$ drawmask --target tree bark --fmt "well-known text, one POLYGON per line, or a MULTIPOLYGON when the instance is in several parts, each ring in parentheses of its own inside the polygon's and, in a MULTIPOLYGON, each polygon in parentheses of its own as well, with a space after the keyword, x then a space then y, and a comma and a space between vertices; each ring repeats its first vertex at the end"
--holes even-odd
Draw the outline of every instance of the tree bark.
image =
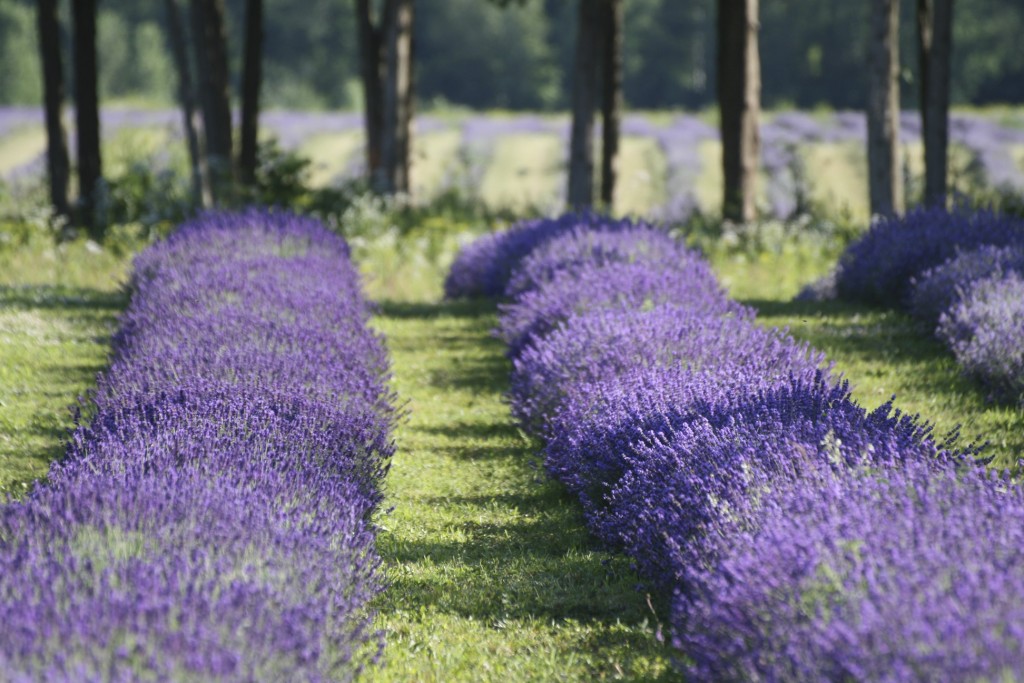
POLYGON ((190 64, 188 60, 185 37, 177 0, 165 0, 168 48, 172 55, 178 72, 178 92, 183 118, 183 127, 189 152, 194 200, 197 206, 204 208, 212 206, 213 196, 205 154, 200 141, 202 124, 196 113, 190 64))
POLYGON ((364 125, 366 140, 366 175, 372 181, 380 175, 382 163, 381 142, 383 130, 382 83, 385 64, 383 56, 383 43, 380 31, 373 19, 370 0, 356 0, 356 8, 362 84, 364 97, 364 125))
POLYGON ((196 62, 199 73, 199 91, 204 123, 205 147, 214 195, 214 201, 221 201, 230 189, 234 174, 232 159, 232 125, 230 104, 227 49, 227 40, 225 30, 223 0, 192 0, 193 40, 196 52, 196 62))
POLYGON ((239 166, 240 181, 249 186, 255 184, 258 146, 258 126, 263 34, 263 0, 248 0, 246 14, 245 52, 242 96, 239 166))
POLYGON ((601 172, 601 201, 608 211, 612 211, 619 166, 620 131, 623 105, 622 79, 623 75, 623 39, 622 35, 623 15, 623 0, 605 0, 602 4, 602 37, 604 47, 602 65, 602 149, 601 172))
POLYGON ((61 59, 57 0, 37 0, 37 21, 44 85, 44 103, 47 138, 47 167, 51 202, 56 214, 65 218, 70 216, 68 197, 70 166, 66 135, 62 119, 65 89, 61 59))
POLYGON ((80 205, 80 221, 95 239, 102 239, 103 227, 99 223, 95 214, 96 202, 102 176, 102 164, 100 146, 100 129, 97 87, 96 31, 96 0, 76 0, 72 3, 74 30, 74 62, 78 165, 80 205))
POLYGON ((718 43, 718 95, 722 144, 723 184, 723 218, 736 221, 751 221, 757 217, 756 184, 760 160, 760 133, 759 128, 761 84, 758 40, 759 20, 758 0, 719 0, 717 21, 718 43))
POLYGON ((594 158, 593 143, 594 113, 597 101, 599 50, 598 35, 600 31, 599 0, 580 0, 572 95, 572 116, 567 200, 570 206, 575 209, 591 208, 593 201, 594 158))
POLYGON ((898 39, 899 2, 895 0, 872 0, 870 7, 870 25, 868 55, 867 151, 869 171, 870 208, 873 215, 892 215, 901 211, 903 203, 903 188, 899 162, 899 94, 898 73, 899 68, 898 39))
POLYGON ((382 106, 383 130, 381 141, 381 151, 383 170, 375 183, 379 191, 389 194, 409 192, 413 77, 412 73, 413 29, 413 0, 388 0, 385 12, 386 62, 386 78, 382 106))
POLYGON ((953 0, 918 0, 917 7, 918 38, 920 81, 919 92, 925 165, 925 186, 923 199, 925 203, 944 205, 947 193, 950 69, 952 46, 952 30, 953 0))

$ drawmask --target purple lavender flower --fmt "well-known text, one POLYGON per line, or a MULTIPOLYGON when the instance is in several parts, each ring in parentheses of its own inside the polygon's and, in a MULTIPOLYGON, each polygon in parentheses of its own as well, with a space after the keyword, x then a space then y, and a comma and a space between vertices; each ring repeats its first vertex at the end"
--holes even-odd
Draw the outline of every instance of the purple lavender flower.
POLYGON ((987 389, 992 399, 1024 405, 1024 295, 1024 275, 1016 271, 993 275, 976 282, 964 296, 940 317, 937 335, 950 347, 966 374, 979 380, 987 389))
POLYGON ((368 312, 346 244, 315 221, 285 213, 250 210, 239 214, 211 213, 182 226, 173 236, 138 255, 130 286, 134 293, 115 340, 115 357, 94 395, 95 418, 72 433, 66 459, 53 465, 48 480, 25 499, 0 506, 0 617, 9 627, 0 632, 0 665, 13 680, 310 680, 350 680, 379 655, 382 635, 373 631, 370 600, 383 588, 371 517, 381 499, 380 484, 392 452, 393 399, 386 388, 387 360, 380 339, 366 328, 368 312))
POLYGON ((803 681, 842 680, 903 681, 944 680, 995 680, 1024 674, 1024 608, 1020 601, 1006 598, 1024 589, 1024 488, 975 469, 912 460, 899 466, 882 466, 845 472, 819 469, 795 483, 764 492, 743 528, 732 526, 725 536, 711 530, 721 558, 711 565, 686 567, 691 591, 676 598, 673 643, 686 654, 688 679, 699 681, 770 680, 803 681))

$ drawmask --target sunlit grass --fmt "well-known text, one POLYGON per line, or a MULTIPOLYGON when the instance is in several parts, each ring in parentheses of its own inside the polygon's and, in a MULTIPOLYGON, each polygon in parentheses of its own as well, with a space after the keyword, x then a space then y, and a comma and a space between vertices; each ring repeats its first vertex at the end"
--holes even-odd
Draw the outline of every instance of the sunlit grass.
POLYGON ((347 132, 314 135, 305 140, 298 149, 299 154, 308 158, 311 162, 309 184, 313 187, 323 187, 328 186, 343 174, 356 154, 361 154, 364 148, 364 134, 360 131, 345 131, 347 132))
POLYGON ((63 440, 72 424, 71 406, 95 384, 95 375, 106 367, 110 336, 116 326, 116 316, 126 302, 120 288, 127 262, 106 252, 97 253, 80 242, 58 248, 40 242, 14 251, 0 251, 0 493, 23 494, 34 480, 45 475, 51 461, 63 453, 63 440))
POLYGON ((495 145, 492 159, 480 184, 480 194, 484 201, 494 207, 507 207, 524 209, 531 206, 547 207, 556 205, 562 189, 558 186, 564 177, 562 141, 554 134, 518 134, 500 138, 495 145))
POLYGON ((410 173, 412 195, 418 201, 426 201, 435 196, 440 190, 447 174, 457 162, 457 155, 461 141, 461 132, 453 128, 418 135, 413 137, 413 154, 410 173))
POLYGON ((854 220, 866 223, 869 219, 866 154, 861 144, 849 142, 839 143, 817 143, 803 146, 802 151, 806 166, 811 197, 819 204, 837 211, 847 211, 854 220))
POLYGON ((394 366, 394 388, 408 404, 409 417, 397 433, 398 451, 387 479, 388 502, 395 510, 383 519, 378 545, 392 583, 377 605, 388 640, 383 668, 367 676, 374 681, 537 681, 656 680, 670 677, 666 650, 654 637, 655 621, 625 559, 598 550, 585 530, 577 504, 533 465, 535 447, 517 431, 501 398, 509 369, 500 343, 489 335, 496 322, 493 303, 416 304, 385 302, 373 325, 386 335, 394 366))
POLYGON ((26 125, 18 128, 5 136, 0 137, 0 175, 5 175, 32 162, 45 152, 46 146, 46 136, 45 129, 41 126, 26 125))
POLYGON ((622 139, 619 163, 619 175, 614 197, 614 211, 616 215, 630 215, 645 216, 664 203, 666 198, 667 163, 664 154, 654 139, 635 136, 627 136, 622 139))

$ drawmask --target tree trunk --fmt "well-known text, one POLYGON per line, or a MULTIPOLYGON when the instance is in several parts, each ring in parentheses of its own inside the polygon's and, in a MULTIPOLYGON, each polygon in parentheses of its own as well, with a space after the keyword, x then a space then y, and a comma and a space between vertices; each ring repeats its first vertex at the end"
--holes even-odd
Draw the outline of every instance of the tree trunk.
POLYGON ((239 169, 241 183, 252 186, 255 182, 258 142, 258 125, 263 33, 263 0, 248 0, 246 14, 245 52, 241 118, 239 169))
POLYGON ((952 45, 952 28, 953 0, 918 0, 917 11, 920 80, 920 109, 922 121, 922 137, 924 145, 925 176, 924 203, 944 205, 947 192, 950 68, 952 45))
POLYGON ((899 129, 898 36, 899 2, 895 0, 872 0, 870 7, 870 27, 868 53, 867 151, 869 172, 870 209, 873 215, 893 215, 901 210, 903 202, 902 174, 900 173, 898 133, 899 129))
POLYGON ((204 119, 205 147, 215 201, 221 201, 229 190, 233 179, 232 146, 232 125, 230 104, 226 34, 225 29, 223 0, 192 0, 193 41, 196 51, 196 62, 199 73, 200 101, 204 119))
POLYGON ((63 217, 69 217, 68 189, 70 165, 66 136, 62 118, 65 93, 59 38, 59 26, 57 0, 39 0, 37 6, 37 20, 44 84, 44 101, 47 138, 47 166, 51 200, 56 214, 63 217))
POLYGON ((718 95, 722 145, 723 183, 723 218, 735 221, 750 221, 756 219, 756 183, 760 160, 760 133, 759 129, 761 85, 758 40, 759 18, 758 0, 719 0, 717 21, 718 41, 718 95))
POLYGON ((593 140, 594 115, 597 99, 599 53, 598 36, 600 29, 599 0, 580 0, 572 96, 572 117, 568 182, 568 204, 575 209, 584 209, 593 205, 593 181, 594 173, 593 140))
POLYGON ((602 152, 601 175, 601 201, 609 212, 613 209, 614 196, 619 164, 620 131, 623 105, 622 80, 623 58, 623 40, 622 36, 623 6, 622 0, 605 0, 602 4, 602 35, 604 48, 602 70, 602 152))
POLYGON ((384 65, 381 32, 374 22, 371 12, 371 0, 356 0, 356 7, 362 83, 364 98, 364 125, 366 140, 366 175, 372 181, 380 176, 382 164, 381 143, 383 128, 382 84, 384 65))
POLYGON ((95 214, 96 202, 102 176, 102 167, 100 147, 100 130, 97 87, 96 34, 96 0, 76 0, 72 3, 74 28, 74 62, 78 165, 80 205, 80 220, 89 230, 94 239, 102 239, 103 227, 99 223, 95 214))
POLYGON ((188 59, 184 31, 178 7, 177 0, 165 0, 168 48, 172 55, 178 72, 178 91, 183 117, 183 125, 190 158, 194 201, 198 207, 207 208, 213 204, 213 196, 205 154, 200 142, 200 133, 202 122, 198 119, 195 107, 191 70, 188 59))
POLYGON ((388 0, 385 13, 386 59, 386 79, 382 104, 383 134, 381 140, 381 154, 383 162, 383 173, 379 174, 376 184, 378 190, 385 193, 405 193, 409 191, 412 109, 413 0, 388 0))

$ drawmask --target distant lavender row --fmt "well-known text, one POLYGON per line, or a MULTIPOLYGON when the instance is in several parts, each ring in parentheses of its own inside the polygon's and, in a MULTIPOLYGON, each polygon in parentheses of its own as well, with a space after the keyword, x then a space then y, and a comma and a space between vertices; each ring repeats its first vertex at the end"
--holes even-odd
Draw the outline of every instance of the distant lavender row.
POLYGON ((131 283, 133 296, 114 341, 115 359, 94 393, 95 418, 73 433, 66 458, 52 466, 48 480, 24 499, 0 507, 0 661, 6 680, 90 681, 181 680, 350 680, 380 653, 381 636, 373 631, 369 600, 383 588, 371 517, 381 499, 380 483, 391 454, 392 399, 385 386, 388 364, 381 340, 367 328, 368 309, 346 244, 314 221, 286 214, 254 211, 206 214, 137 256, 131 283))
POLYGON ((512 347, 511 407, 523 427, 543 440, 546 468, 581 500, 589 526, 604 542, 629 554, 646 580, 671 599, 672 642, 685 654, 685 670, 695 680, 886 680, 983 679, 1024 673, 1019 656, 1024 640, 1019 605, 1005 597, 1024 588, 1024 494, 1019 486, 989 476, 972 458, 975 448, 958 446, 955 434, 938 440, 929 426, 886 405, 868 413, 854 402, 846 383, 832 378, 821 355, 780 331, 755 325, 754 312, 729 301, 701 260, 651 227, 627 225, 617 229, 590 216, 522 224, 469 246, 454 264, 449 295, 490 293, 507 283, 499 333, 512 347))
MULTIPOLYGON (((799 176, 803 160, 802 149, 808 145, 823 142, 863 143, 867 131, 863 113, 850 111, 820 115, 794 111, 771 116, 762 127, 763 153, 762 162, 768 184, 766 191, 771 214, 784 219, 797 211, 807 178, 799 176)), ((683 220, 697 208, 696 191, 697 180, 703 171, 699 148, 702 143, 719 139, 717 129, 693 115, 678 115, 666 124, 659 124, 642 114, 628 114, 623 121, 623 134, 655 139, 667 162, 666 202, 654 211, 655 218, 668 221, 683 220)), ((491 160, 495 144, 502 137, 527 133, 549 134, 562 140, 563 158, 556 160, 562 169, 567 159, 568 121, 560 118, 532 114, 512 115, 473 115, 462 118, 459 160, 450 164, 439 186, 446 188, 478 183, 491 160)), ((1024 189, 1024 170, 1014 158, 1013 149, 1024 146, 1024 127, 1003 124, 989 115, 955 114, 951 117, 950 139, 972 151, 989 185, 1024 189)), ((306 112, 270 111, 263 114, 260 122, 289 150, 297 149, 312 136, 357 131, 361 125, 360 112, 306 112)), ((175 111, 104 110, 102 121, 106 135, 126 127, 169 126, 180 139, 180 118, 175 111)), ((38 108, 0 108, 0 137, 26 125, 41 125, 42 117, 38 108)), ((906 142, 920 140, 920 121, 916 112, 903 112, 901 119, 901 139, 906 142)), ((417 130, 421 133, 453 125, 427 114, 416 119, 417 130)), ((354 154, 342 177, 354 177, 363 173, 364 155, 354 154)), ((43 172, 42 158, 12 172, 15 177, 38 175, 43 172)), ((564 200, 564 178, 557 181, 558 195, 564 200)))
POLYGON ((1020 404, 1024 401, 1024 221, 986 210, 963 208, 950 212, 941 209, 913 210, 903 217, 880 220, 842 255, 836 276, 837 294, 844 298, 906 308, 950 347, 967 374, 979 380, 993 399, 1020 404))

